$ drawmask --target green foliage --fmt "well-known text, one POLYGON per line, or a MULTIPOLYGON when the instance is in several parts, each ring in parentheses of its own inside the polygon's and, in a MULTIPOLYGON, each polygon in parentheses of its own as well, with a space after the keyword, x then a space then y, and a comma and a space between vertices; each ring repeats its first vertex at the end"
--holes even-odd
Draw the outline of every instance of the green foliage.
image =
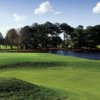
POLYGON ((11 29, 7 32, 6 39, 7 44, 11 46, 11 49, 13 49, 13 46, 17 44, 18 40, 18 35, 16 30, 15 29, 11 29))
POLYGON ((62 46, 63 47, 79 49, 97 49, 97 46, 100 45, 100 25, 90 26, 88 26, 85 30, 84 27, 81 25, 77 26, 79 27, 74 28, 69 25, 65 23, 55 23, 47 22, 43 24, 41 24, 35 23, 30 26, 25 26, 19 30, 20 29, 10 29, 7 33, 5 38, 3 38, 1 32, 0 35, 0 45, 2 44, 6 45, 10 45, 12 50, 13 46, 16 46, 17 48, 18 49, 29 49, 27 50, 36 49, 46 49, 47 52, 48 48, 58 48, 62 46), (64 39, 61 39, 60 34, 63 34, 64 39))
POLYGON ((20 43, 21 49, 33 49, 42 48, 46 48, 46 49, 50 47, 50 46, 53 47, 57 47, 62 42, 60 37, 58 36, 60 32, 58 31, 60 31, 56 24, 50 23, 51 22, 46 22, 46 23, 38 25, 39 24, 34 24, 30 27, 31 26, 26 26, 22 28, 19 32, 21 38, 21 42, 20 43))

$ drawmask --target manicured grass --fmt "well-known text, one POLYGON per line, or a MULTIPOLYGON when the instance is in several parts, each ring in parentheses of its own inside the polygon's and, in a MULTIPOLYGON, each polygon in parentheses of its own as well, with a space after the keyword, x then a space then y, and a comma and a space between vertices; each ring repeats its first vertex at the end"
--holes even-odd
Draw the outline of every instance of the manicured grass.
POLYGON ((56 55, 52 54, 40 53, 0 53, 0 67, 4 66, 7 67, 11 66, 11 67, 15 66, 19 66, 19 67, 23 65, 24 67, 28 65, 35 67, 34 65, 37 65, 37 67, 39 66, 40 68, 45 66, 46 67, 65 67, 82 68, 80 69, 84 68, 88 69, 89 67, 89 69, 94 68, 92 69, 100 68, 100 61, 98 60, 91 60, 79 58, 64 56, 56 55))
MULTIPOLYGON (((11 47, 7 45, 6 47, 6 45, 2 45, 1 48, 2 49, 11 49, 11 47)), ((17 49, 17 47, 15 46, 13 46, 13 49, 17 49)))
MULTIPOLYGON (((60 93, 65 96, 65 94, 68 98, 63 99, 66 100, 100 100, 100 60, 91 60, 79 58, 71 57, 60 56, 51 54, 39 53, 0 53, 0 68, 4 70, 0 70, 0 77, 7 77, 7 78, 11 77, 19 79, 30 83, 45 87, 54 89, 54 90, 62 92, 60 93)), ((41 98, 40 100, 42 100, 41 98)), ((53 100, 55 100, 54 98, 53 100)), ((61 100, 63 100, 62 98, 61 100)))

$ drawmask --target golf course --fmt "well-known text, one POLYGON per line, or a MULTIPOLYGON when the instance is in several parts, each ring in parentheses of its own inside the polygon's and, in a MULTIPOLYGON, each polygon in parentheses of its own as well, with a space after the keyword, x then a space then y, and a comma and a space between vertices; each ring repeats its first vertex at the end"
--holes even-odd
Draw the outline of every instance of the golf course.
POLYGON ((74 57, 57 55, 48 53, 0 53, 0 100, 100 100, 100 60, 92 60, 74 57))

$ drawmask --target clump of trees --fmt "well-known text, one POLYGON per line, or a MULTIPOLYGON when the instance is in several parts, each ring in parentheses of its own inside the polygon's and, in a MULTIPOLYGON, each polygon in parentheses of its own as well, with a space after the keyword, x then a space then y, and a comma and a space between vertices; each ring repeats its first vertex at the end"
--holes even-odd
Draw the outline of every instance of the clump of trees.
POLYGON ((12 29, 9 30, 6 35, 6 38, 5 38, 7 42, 7 44, 11 46, 11 50, 14 45, 18 47, 18 49, 41 49, 45 48, 46 49, 55 47, 59 47, 62 43, 62 40, 60 36, 58 35, 61 33, 60 29, 59 24, 55 23, 57 24, 54 24, 50 22, 47 22, 43 24, 39 24, 35 23, 31 25, 33 26, 26 26, 18 30, 12 29))
POLYGON ((26 49, 24 50, 33 49, 44 49, 45 47, 46 51, 48 48, 60 48, 58 47, 67 48, 83 49, 81 48, 88 49, 97 48, 98 45, 100 45, 100 25, 90 26, 88 26, 85 30, 84 27, 81 25, 77 26, 79 27, 74 28, 69 25, 65 23, 54 23, 56 24, 49 22, 45 22, 47 23, 41 24, 35 23, 30 26, 26 26, 19 29, 10 29, 7 33, 5 39, 0 32, 0 49, 2 44, 10 45, 12 50, 13 48, 13 46, 17 46, 18 49, 26 49), (63 34, 64 38, 65 39, 61 39, 60 34, 63 34))

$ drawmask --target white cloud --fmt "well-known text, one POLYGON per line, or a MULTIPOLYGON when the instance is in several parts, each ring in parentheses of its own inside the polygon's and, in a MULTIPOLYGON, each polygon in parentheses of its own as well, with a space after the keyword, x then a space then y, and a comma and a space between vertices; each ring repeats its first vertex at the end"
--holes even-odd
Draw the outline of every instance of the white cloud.
POLYGON ((44 1, 46 2, 42 2, 38 7, 38 8, 35 9, 34 14, 38 14, 36 15, 40 14, 44 14, 48 12, 51 12, 55 15, 61 14, 61 12, 59 11, 55 11, 55 10, 49 1, 44 1))
POLYGON ((93 13, 98 14, 100 14, 100 3, 99 1, 93 9, 93 13))
POLYGON ((38 8, 35 9, 34 13, 37 14, 43 14, 48 12, 52 12, 53 10, 53 8, 49 1, 48 1, 41 3, 38 8))
POLYGON ((54 12, 54 15, 58 15, 62 13, 61 11, 58 11, 54 12))
POLYGON ((23 15, 19 15, 15 13, 13 15, 14 20, 18 22, 18 21, 22 21, 26 20, 27 16, 23 15))

